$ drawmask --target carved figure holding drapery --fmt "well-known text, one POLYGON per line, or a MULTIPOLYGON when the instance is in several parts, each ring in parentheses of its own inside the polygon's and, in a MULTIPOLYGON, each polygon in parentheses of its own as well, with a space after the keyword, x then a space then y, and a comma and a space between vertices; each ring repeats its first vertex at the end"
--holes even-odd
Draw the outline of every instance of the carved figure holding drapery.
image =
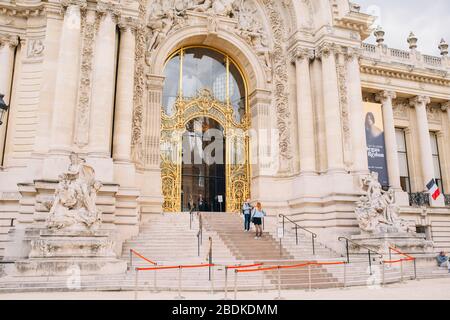
POLYGON ((372 233, 413 232, 413 227, 408 221, 404 220, 399 217, 399 208, 395 202, 395 191, 392 189, 384 191, 378 179, 378 174, 373 171, 370 175, 362 179, 363 189, 366 191, 366 195, 362 196, 358 202, 355 210, 361 231, 372 233))
POLYGON ((88 230, 96 230, 99 226, 101 222, 100 217, 101 213, 96 206, 96 196, 102 184, 95 179, 95 172, 93 168, 86 164, 85 160, 80 158, 73 152, 70 157, 71 162, 67 171, 59 176, 60 180, 57 188, 47 221, 47 227, 51 229, 88 230))

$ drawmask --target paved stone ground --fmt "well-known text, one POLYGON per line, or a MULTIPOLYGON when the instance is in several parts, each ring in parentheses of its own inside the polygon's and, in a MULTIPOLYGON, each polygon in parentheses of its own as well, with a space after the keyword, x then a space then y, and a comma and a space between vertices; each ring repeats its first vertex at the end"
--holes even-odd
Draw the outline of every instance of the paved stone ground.
MULTIPOLYGON (((282 297, 292 300, 334 300, 338 299, 349 300, 355 299, 370 300, 378 300, 382 299, 391 300, 429 300, 433 299, 450 300, 450 278, 438 279, 414 281, 409 281, 405 283, 390 285, 383 288, 377 287, 355 287, 347 289, 335 289, 319 290, 311 292, 303 291, 288 291, 282 292, 282 297)), ((0 294, 0 300, 26 300, 30 299, 49 300, 57 299, 68 300, 135 300, 135 292, 38 292, 36 293, 26 293, 0 294)), ((163 299, 170 300, 174 300, 178 292, 162 292, 157 294, 149 292, 138 292, 137 297, 138 300, 158 300, 163 299)), ((261 300, 273 300, 277 295, 277 291, 261 293, 259 292, 246 292, 238 293, 238 299, 261 300)), ((181 294, 187 299, 194 300, 219 300, 224 297, 224 293, 218 293, 213 295, 209 293, 185 292, 181 294)), ((230 292, 229 297, 233 298, 233 292, 230 292)))

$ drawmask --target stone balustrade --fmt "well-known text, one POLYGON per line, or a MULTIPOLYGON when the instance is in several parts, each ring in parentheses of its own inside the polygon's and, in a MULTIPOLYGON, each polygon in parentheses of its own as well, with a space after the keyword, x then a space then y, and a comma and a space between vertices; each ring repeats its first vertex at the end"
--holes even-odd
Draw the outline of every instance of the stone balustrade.
POLYGON ((385 45, 375 45, 366 43, 362 43, 362 53, 364 58, 379 60, 385 62, 397 62, 418 68, 427 68, 443 70, 450 70, 450 59, 434 56, 421 54, 420 52, 413 50, 409 51, 392 48, 389 48, 385 45))

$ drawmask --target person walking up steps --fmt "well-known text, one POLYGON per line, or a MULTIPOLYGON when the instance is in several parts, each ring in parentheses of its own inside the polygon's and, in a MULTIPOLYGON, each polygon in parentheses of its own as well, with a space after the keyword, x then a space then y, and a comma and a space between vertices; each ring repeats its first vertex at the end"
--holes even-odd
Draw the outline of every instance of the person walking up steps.
POLYGON ((265 211, 262 208, 262 206, 260 202, 258 202, 255 208, 253 208, 251 217, 256 229, 256 235, 255 239, 258 239, 262 237, 262 220, 266 215, 265 211))
POLYGON ((243 203, 242 210, 244 217, 244 228, 245 232, 251 231, 250 230, 250 223, 252 210, 253 208, 250 203, 250 199, 248 199, 243 203))

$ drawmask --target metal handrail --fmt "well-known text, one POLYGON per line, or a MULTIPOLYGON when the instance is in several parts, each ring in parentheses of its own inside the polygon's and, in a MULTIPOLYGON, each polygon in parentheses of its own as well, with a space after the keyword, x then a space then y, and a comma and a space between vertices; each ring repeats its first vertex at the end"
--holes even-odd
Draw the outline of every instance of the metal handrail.
POLYGON ((203 235, 203 221, 202 216, 200 212, 197 212, 199 224, 199 229, 197 235, 198 254, 199 258, 200 256, 200 246, 202 245, 203 235))
POLYGON ((195 206, 189 211, 190 219, 190 230, 192 230, 193 214, 195 207, 195 206))
POLYGON ((371 252, 376 254, 377 255, 382 259, 383 257, 383 255, 378 252, 374 250, 359 244, 356 242, 345 237, 339 237, 338 240, 339 241, 345 240, 346 242, 346 249, 347 263, 350 263, 349 243, 350 242, 356 245, 361 248, 365 249, 369 252, 367 252, 369 261, 369 268, 371 276, 372 274, 372 263, 371 252))
MULTIPOLYGON (((295 225, 295 231, 296 241, 296 245, 298 245, 298 229, 300 229, 307 232, 307 233, 311 234, 312 239, 312 247, 313 255, 315 255, 315 239, 317 238, 317 234, 299 225, 295 222, 293 221, 285 215, 283 214, 278 214, 280 215, 278 216, 283 218, 282 222, 283 228, 283 232, 284 234, 285 226, 285 219, 291 223, 295 225)), ((280 240, 280 255, 282 250, 281 247, 281 237, 280 240)))

